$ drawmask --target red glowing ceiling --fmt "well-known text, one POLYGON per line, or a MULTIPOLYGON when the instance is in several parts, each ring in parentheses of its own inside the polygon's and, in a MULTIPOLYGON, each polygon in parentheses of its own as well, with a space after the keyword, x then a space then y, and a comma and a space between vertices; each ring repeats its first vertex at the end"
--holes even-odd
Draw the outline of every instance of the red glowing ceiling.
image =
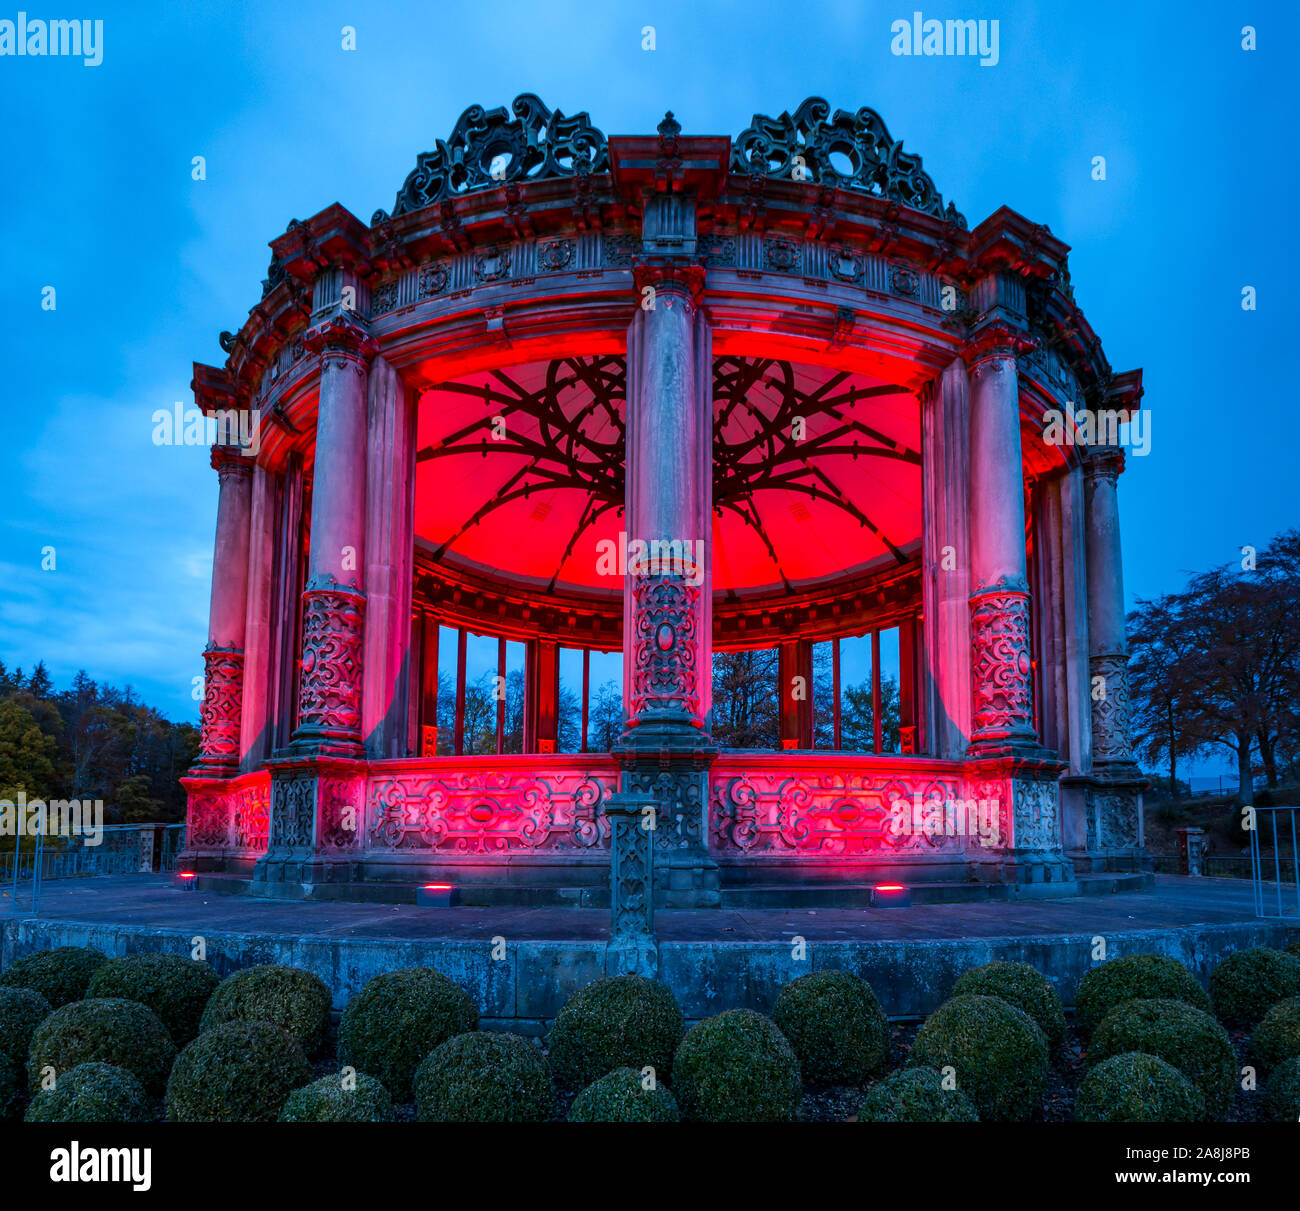
MULTIPOLYGON (((714 370, 714 488, 713 559, 715 592, 740 594, 811 586, 902 561, 917 549, 921 528, 920 425, 918 405, 910 392, 860 375, 777 360, 716 358, 714 370)), ((599 543, 616 539, 622 527, 625 370, 621 356, 558 359, 474 374, 425 392, 419 409, 415 525, 421 543, 452 565, 537 588, 621 593, 621 583, 597 574, 599 543)))

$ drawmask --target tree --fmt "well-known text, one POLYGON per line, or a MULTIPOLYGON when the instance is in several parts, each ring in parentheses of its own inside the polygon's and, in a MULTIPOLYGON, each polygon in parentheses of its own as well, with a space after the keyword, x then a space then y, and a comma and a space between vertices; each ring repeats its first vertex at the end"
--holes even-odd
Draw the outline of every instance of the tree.
POLYGON ((607 752, 613 749, 623 730, 624 722, 621 687, 617 682, 610 680, 602 684, 594 695, 589 707, 588 746, 591 751, 607 752))
POLYGON ((779 706, 777 690, 778 668, 778 652, 772 649, 754 650, 715 653, 713 659, 713 692, 712 725, 713 739, 723 748, 778 748, 779 706))

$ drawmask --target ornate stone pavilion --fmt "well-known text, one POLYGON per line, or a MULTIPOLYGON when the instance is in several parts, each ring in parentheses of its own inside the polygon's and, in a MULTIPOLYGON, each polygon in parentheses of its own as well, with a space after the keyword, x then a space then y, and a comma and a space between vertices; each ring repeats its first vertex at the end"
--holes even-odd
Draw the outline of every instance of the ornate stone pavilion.
POLYGON ((1064 242, 1005 207, 972 228, 871 110, 835 111, 818 98, 731 137, 686 135, 670 113, 651 135, 610 136, 525 94, 506 109, 469 108, 368 224, 334 204, 276 237, 262 296, 237 334, 222 333, 223 366, 195 365, 195 399, 210 416, 248 409, 257 420, 258 450, 214 446, 220 488, 200 762, 189 774, 188 859, 197 869, 244 877, 260 895, 398 895, 429 879, 454 883, 468 902, 601 902, 609 887, 611 822, 628 796, 653 804, 656 902, 708 906, 748 888, 785 903, 886 878, 939 894, 1069 894, 1079 873, 1142 867, 1141 779, 1128 748, 1117 482, 1122 450, 1045 441, 1045 414, 1065 406, 1128 409, 1141 399, 1141 372, 1114 373, 1072 294, 1064 242), (890 626, 900 634, 901 753, 813 750, 812 644, 890 626), (525 644, 523 753, 461 756, 462 717, 438 720, 438 627, 525 644), (780 749, 720 751, 711 738, 711 654, 751 648, 779 649, 780 749), (559 648, 623 652, 624 733, 612 752, 556 752, 559 648), (639 539, 694 556, 602 570, 598 552, 639 539), (438 729, 455 728, 453 755, 437 755, 438 729))

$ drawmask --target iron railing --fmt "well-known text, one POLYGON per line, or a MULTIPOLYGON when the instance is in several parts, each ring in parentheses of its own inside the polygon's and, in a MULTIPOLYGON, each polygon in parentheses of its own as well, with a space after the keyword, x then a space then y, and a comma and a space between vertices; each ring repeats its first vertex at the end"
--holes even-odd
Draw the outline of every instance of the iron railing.
POLYGON ((1300 822, 1297 818, 1300 806, 1255 806, 1254 811, 1254 828, 1250 830, 1250 846, 1256 917, 1275 919, 1300 918, 1300 822), (1263 854, 1261 841, 1266 844, 1271 841, 1272 854, 1263 854))

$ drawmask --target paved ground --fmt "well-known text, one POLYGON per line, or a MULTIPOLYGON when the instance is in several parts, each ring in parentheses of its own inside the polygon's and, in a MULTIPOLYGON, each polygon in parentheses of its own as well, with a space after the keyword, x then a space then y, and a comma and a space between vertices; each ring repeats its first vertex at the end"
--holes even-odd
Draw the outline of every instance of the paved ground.
MULTIPOLYGON (((890 942, 953 939, 1024 938, 1047 935, 1089 934, 1248 922, 1255 920, 1251 885, 1248 881, 1160 876, 1153 891, 1028 902, 927 905, 903 909, 735 910, 664 911, 655 915, 660 942, 721 941, 771 943, 798 933, 811 941, 890 942)), ((436 908, 323 902, 280 902, 175 889, 167 876, 133 875, 47 882, 40 905, 41 919, 153 928, 202 929, 277 937, 380 940, 478 939, 500 933, 523 941, 599 941, 607 937, 607 911, 559 908, 436 908)), ((0 914, 11 914, 13 905, 7 886, 0 895, 0 914)))

